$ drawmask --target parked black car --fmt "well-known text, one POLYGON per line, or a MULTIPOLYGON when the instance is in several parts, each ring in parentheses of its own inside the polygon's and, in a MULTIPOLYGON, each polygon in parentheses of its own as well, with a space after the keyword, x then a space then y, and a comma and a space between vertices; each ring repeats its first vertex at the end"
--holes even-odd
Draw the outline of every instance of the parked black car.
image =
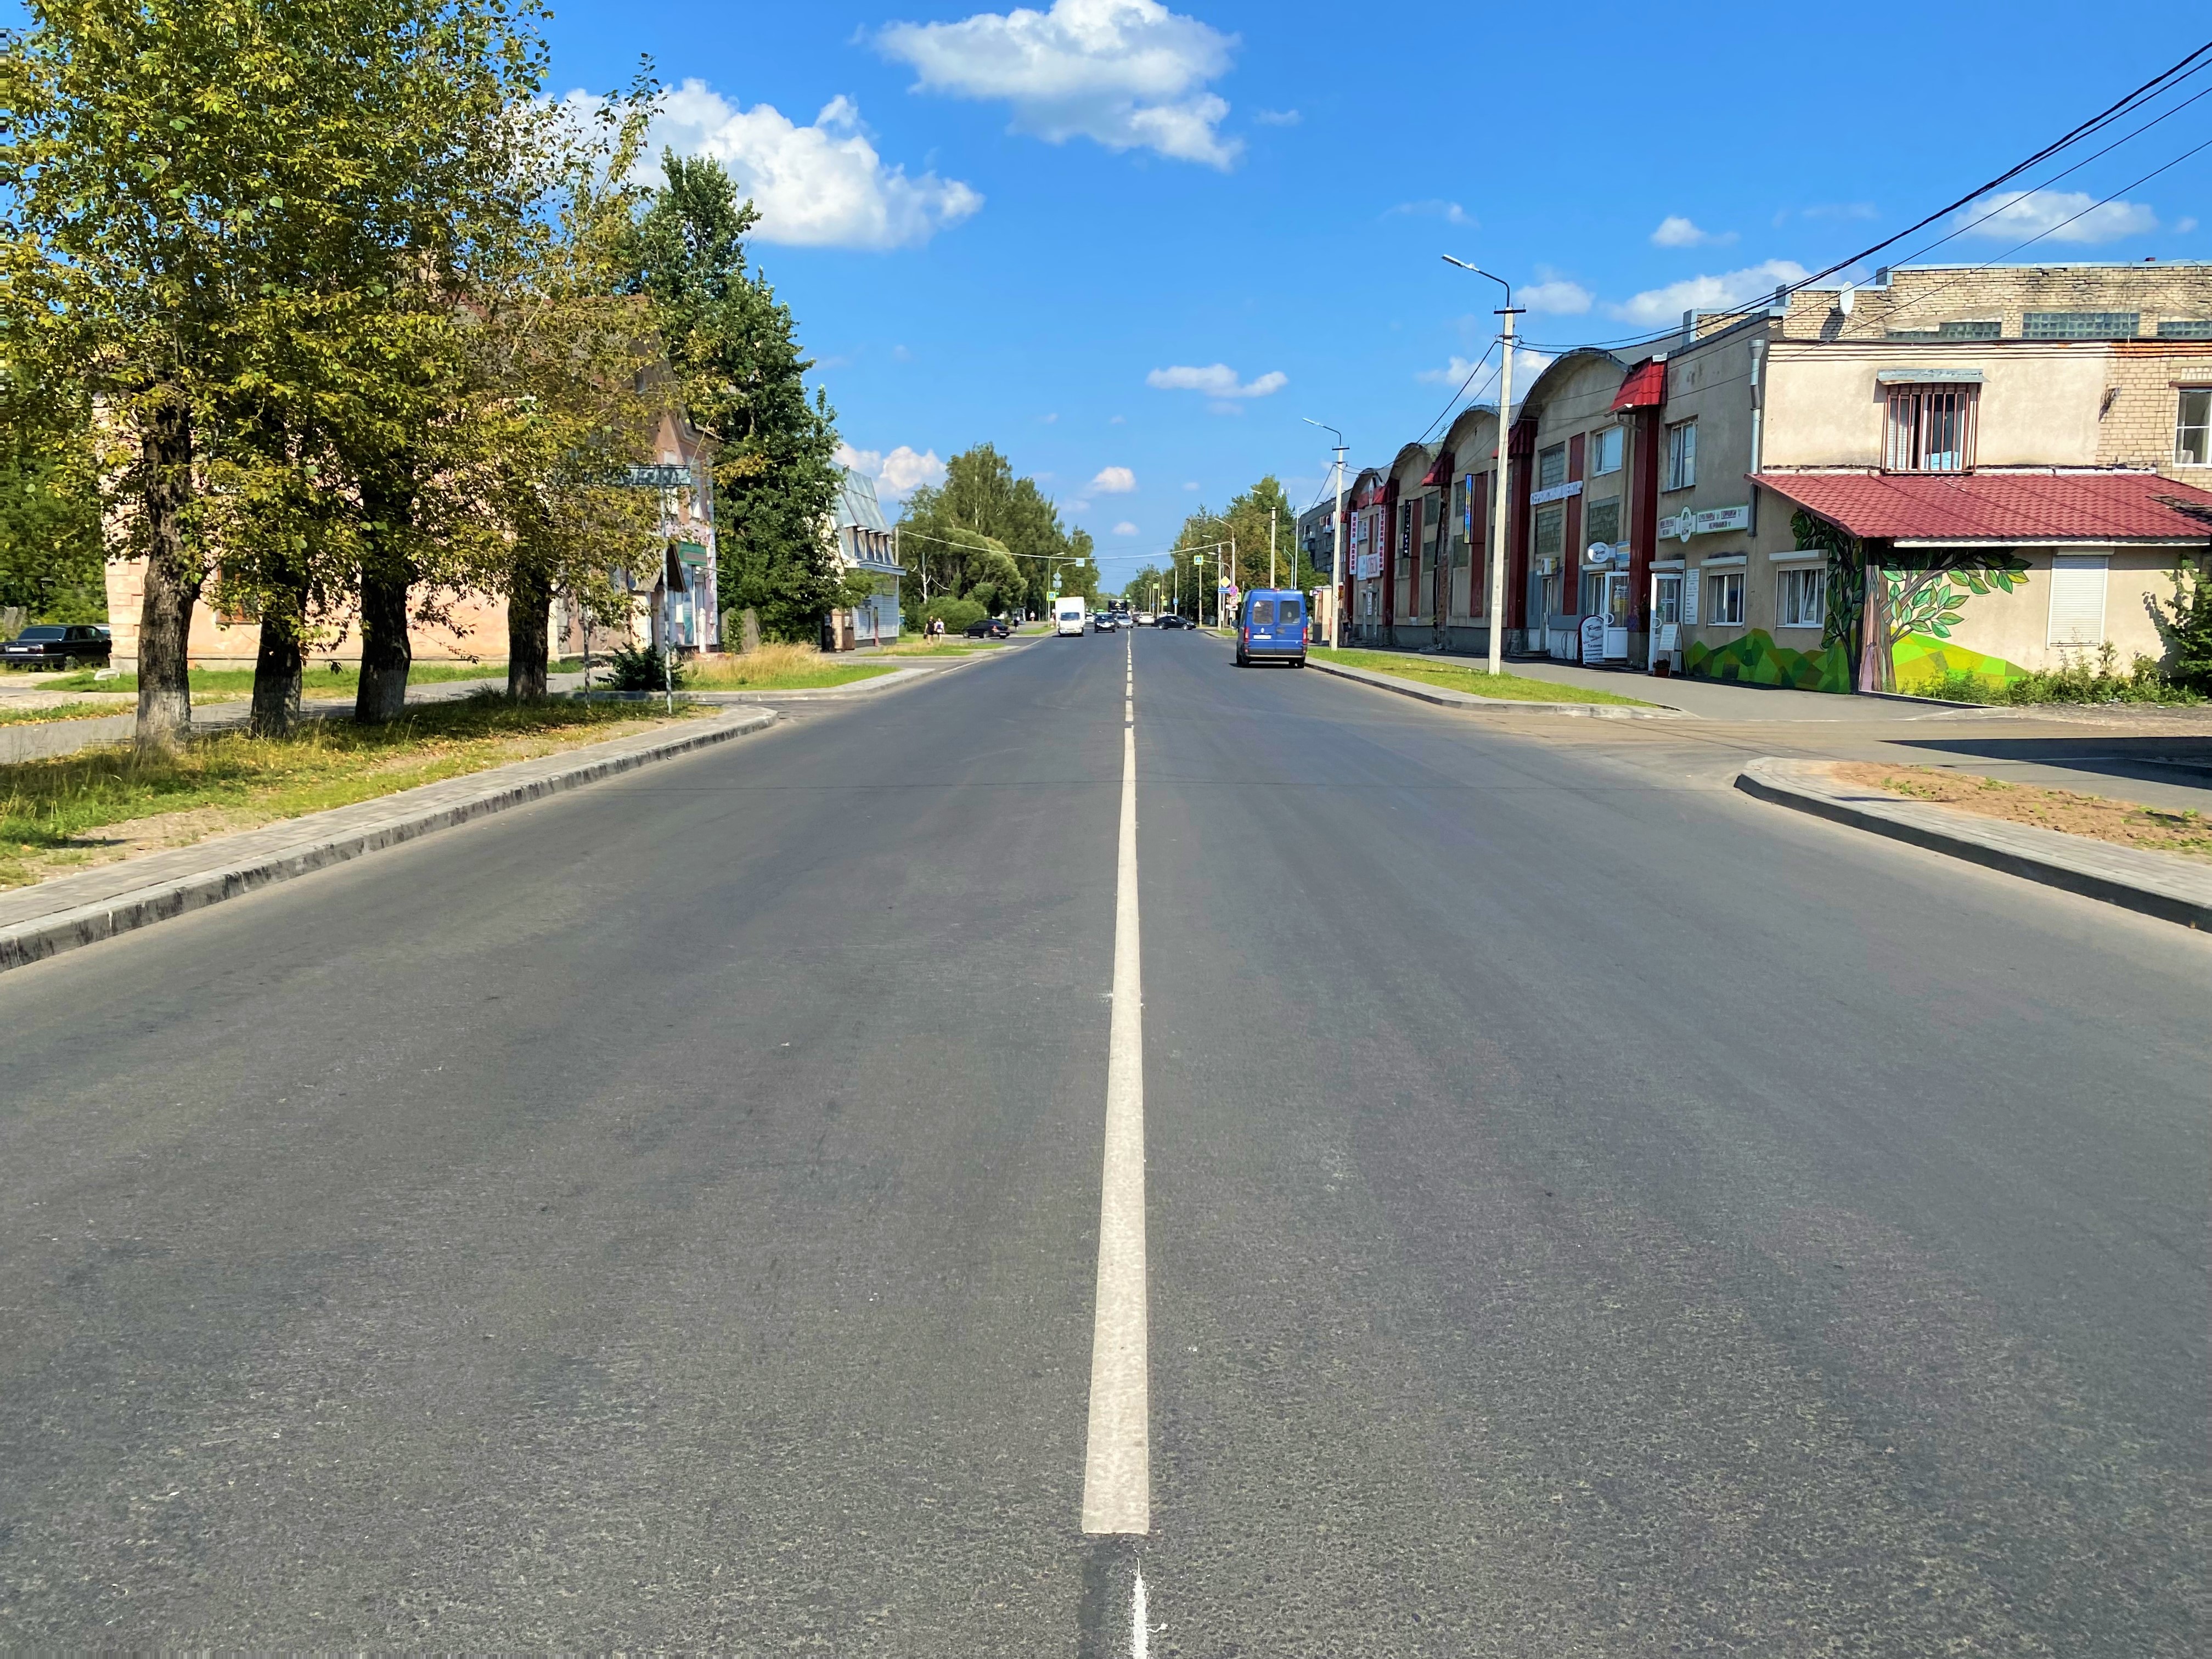
POLYGON ((1177 614, 1170 612, 1163 615, 1158 619, 1156 626, 1161 629, 1188 629, 1193 625, 1188 619, 1177 614))
POLYGON ((0 666, 29 669, 71 669, 96 664, 105 665, 112 656, 112 644, 106 629, 93 625, 37 625, 27 628, 16 639, 0 643, 0 666))
POLYGON ((965 637, 1006 639, 1011 636, 1012 629, 1006 619, 1000 617, 986 617, 971 623, 964 630, 965 637))

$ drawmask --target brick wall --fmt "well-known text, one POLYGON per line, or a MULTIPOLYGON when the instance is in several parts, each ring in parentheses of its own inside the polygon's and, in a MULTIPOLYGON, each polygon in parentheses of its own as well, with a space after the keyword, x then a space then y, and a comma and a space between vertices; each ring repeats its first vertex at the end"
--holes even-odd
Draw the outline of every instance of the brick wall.
POLYGON ((2212 468, 2175 466, 2175 446, 2179 382, 2212 386, 2212 342, 2139 342, 2117 343, 2112 349, 2108 385, 2099 429, 2099 462, 2105 465, 2154 469, 2204 487, 2212 487, 2212 468))
POLYGON ((2212 264, 2081 264, 2038 265, 1894 267, 1887 285, 1857 287, 1848 319, 1837 309, 1837 293, 1829 289, 1803 289, 1791 295, 1784 331, 1788 337, 1881 340, 1892 331, 1929 331, 1947 321, 1996 320, 2005 338, 2021 337, 2027 312, 2134 312, 2141 314, 2141 336, 2154 337, 2160 319, 2212 319, 2212 264))

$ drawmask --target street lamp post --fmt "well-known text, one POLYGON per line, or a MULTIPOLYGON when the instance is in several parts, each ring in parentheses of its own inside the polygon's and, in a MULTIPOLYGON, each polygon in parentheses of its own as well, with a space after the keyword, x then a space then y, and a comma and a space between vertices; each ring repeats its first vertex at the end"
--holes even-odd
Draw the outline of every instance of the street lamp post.
POLYGON ((1338 591, 1338 601, 1333 605, 1330 619, 1330 648, 1341 648, 1344 616, 1349 606, 1351 586, 1344 567, 1346 553, 1344 529, 1344 477, 1346 451, 1340 429, 1304 416, 1305 422, 1332 432, 1338 441, 1334 448, 1335 503, 1333 526, 1333 585, 1338 591))
POLYGON ((1488 604, 1488 671, 1494 675, 1502 672, 1502 633, 1507 544, 1507 523, 1515 319, 1520 313, 1512 304, 1511 285, 1504 279, 1448 254, 1443 256, 1448 264, 1499 283, 1505 291, 1505 306, 1496 313, 1504 318, 1498 436, 1498 471, 1493 517, 1495 544, 1488 604))

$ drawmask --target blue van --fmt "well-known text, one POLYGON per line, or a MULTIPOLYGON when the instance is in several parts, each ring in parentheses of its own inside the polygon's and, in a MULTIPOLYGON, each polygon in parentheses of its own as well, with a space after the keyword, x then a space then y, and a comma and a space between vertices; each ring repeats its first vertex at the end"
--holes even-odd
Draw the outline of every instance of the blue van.
POLYGON ((1255 589, 1246 595, 1241 609, 1237 657, 1237 666, 1246 666, 1263 660, 1281 660, 1297 667, 1305 666, 1308 620, 1304 596, 1296 590, 1255 589))

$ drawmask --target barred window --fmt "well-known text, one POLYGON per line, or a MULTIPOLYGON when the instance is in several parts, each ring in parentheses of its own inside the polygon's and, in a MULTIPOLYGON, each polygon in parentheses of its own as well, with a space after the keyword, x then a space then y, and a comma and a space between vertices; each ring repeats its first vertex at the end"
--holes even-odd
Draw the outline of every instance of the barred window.
POLYGON ((1979 386, 1968 384, 1909 383, 1889 388, 1885 470, 1899 472, 1961 472, 1972 469, 1979 386))
POLYGON ((1586 529, 1589 542, 1612 544, 1620 540, 1620 500, 1618 496, 1605 500, 1589 501, 1586 507, 1586 529))
POLYGON ((2163 339, 2212 339, 2212 319, 2164 319, 2157 325, 2157 337, 2163 339))
POLYGON ((1942 322, 1930 328, 1887 331, 1887 338, 1896 341, 1992 340, 2002 338, 2002 321, 1994 319, 1969 319, 1942 322))
POLYGON ((1564 506, 1556 503, 1537 508, 1534 522, 1534 553, 1540 557, 1559 557, 1564 553, 1564 506))
POLYGON ((1550 447, 1539 453, 1537 488, 1548 489, 1565 482, 1566 459, 1566 446, 1561 444, 1550 447))
POLYGON ((2023 337, 2031 339, 2122 339, 2137 337, 2141 314, 2102 312, 2028 312, 2023 318, 2023 337))
POLYGON ((1820 566, 1783 569, 1778 573, 1777 626, 1783 628, 1822 628, 1826 623, 1826 571, 1820 566))

